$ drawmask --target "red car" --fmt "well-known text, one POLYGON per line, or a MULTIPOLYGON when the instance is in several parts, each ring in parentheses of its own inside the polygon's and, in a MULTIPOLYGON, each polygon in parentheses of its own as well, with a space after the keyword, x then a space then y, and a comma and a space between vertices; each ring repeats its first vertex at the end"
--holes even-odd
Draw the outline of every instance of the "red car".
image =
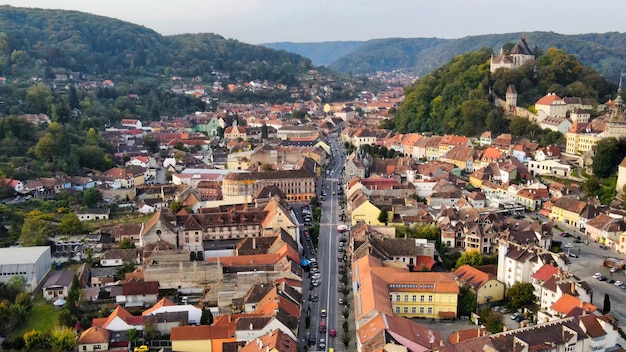
POLYGON ((321 323, 320 321, 319 328, 319 332, 321 333, 325 333, 326 331, 326 323, 322 321, 321 323))
POLYGON ((329 336, 333 338, 336 337, 336 330, 334 329, 330 329, 329 332, 329 336))

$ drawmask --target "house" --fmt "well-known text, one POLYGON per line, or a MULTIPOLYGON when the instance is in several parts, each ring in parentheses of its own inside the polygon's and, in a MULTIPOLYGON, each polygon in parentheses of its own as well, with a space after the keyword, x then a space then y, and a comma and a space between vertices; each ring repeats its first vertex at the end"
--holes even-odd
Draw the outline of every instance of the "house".
POLYGON ((484 272, 479 268, 475 268, 469 265, 463 265, 453 272, 456 281, 459 285, 468 287, 476 294, 477 304, 480 305, 500 301, 504 299, 505 286, 503 282, 498 281, 494 273, 497 269, 493 265, 492 268, 486 268, 484 272))
POLYGON ((109 219, 110 213, 110 208, 90 208, 88 209, 76 209, 75 212, 77 216, 80 221, 103 220, 109 219))
POLYGON ((105 351, 109 349, 110 335, 111 335, 110 331, 101 327, 93 326, 88 329, 82 332, 76 343, 77 345, 78 351, 105 351))
POLYGON ((140 236, 140 247, 145 247, 146 245, 155 244, 163 241, 177 248, 179 247, 177 231, 175 227, 170 221, 172 216, 166 212, 165 213, 160 207, 147 222, 143 223, 140 236))
POLYGON ((58 299, 64 299, 67 295, 73 279, 75 272, 68 270, 57 270, 51 272, 47 279, 42 288, 43 292, 43 298, 49 301, 55 301, 58 299))
POLYGON ((108 317, 102 318, 94 318, 92 321, 92 326, 106 329, 111 332, 116 332, 127 331, 131 329, 143 330, 143 317, 139 316, 134 316, 121 306, 118 305, 108 317))
POLYGON ((281 330, 275 329, 253 340, 248 342, 249 343, 238 351, 241 352, 255 352, 259 351, 272 352, 294 352, 298 351, 298 342, 297 338, 293 338, 292 335, 288 334, 281 330))
POLYGON ((572 198, 567 197, 563 197, 556 200, 552 206, 549 218, 559 222, 567 224, 574 227, 580 228, 580 215, 586 206, 585 202, 572 198))
POLYGON ((538 161, 534 160, 528 160, 528 169, 533 176, 540 175, 547 175, 568 176, 572 173, 572 169, 571 165, 562 163, 560 160, 549 159, 547 160, 538 161))
POLYGON ((551 116, 547 116, 540 122, 540 127, 545 130, 546 129, 559 132, 564 134, 568 132, 572 126, 572 122, 568 119, 564 117, 551 116))
POLYGON ((624 221, 624 217, 617 214, 608 213, 610 214, 600 214, 586 222, 585 235, 588 236, 591 240, 605 244, 613 250, 619 250, 619 238, 620 234, 626 231, 626 224, 624 221))
POLYGON ((187 317, 186 325, 195 325, 200 324, 200 320, 202 315, 202 309, 191 304, 187 304, 177 305, 167 298, 163 298, 150 308, 142 312, 142 316, 146 317, 146 316, 163 314, 166 313, 175 313, 184 312, 187 317))
POLYGON ((464 172, 469 173, 474 172, 474 151, 473 147, 461 146, 454 146, 444 154, 440 156, 439 160, 451 163, 455 165, 464 172))
POLYGON ((540 119, 542 120, 548 116, 562 117, 565 118, 568 110, 567 105, 564 100, 554 93, 548 93, 538 100, 535 104, 535 108, 538 114, 540 119))
POLYGON ((565 265, 570 263, 569 258, 563 253, 553 253, 533 245, 525 246, 509 241, 501 239, 498 246, 498 266, 497 279, 501 282, 505 283, 506 287, 511 287, 517 282, 532 282, 531 276, 535 273, 545 264, 550 264, 556 267, 565 267, 565 265))
POLYGON ((252 315, 243 315, 236 319, 236 335, 237 341, 244 341, 249 342, 261 337, 274 331, 279 331, 289 336, 292 340, 297 341, 297 336, 292 332, 288 326, 283 323, 279 317, 268 317, 252 315))
POLYGON ((139 257, 139 251, 135 249, 110 249, 105 252, 100 258, 100 265, 103 267, 120 266, 127 263, 133 263, 137 264, 139 257))
POLYGON ((172 327, 170 339, 172 343, 172 351, 198 352, 215 351, 222 351, 222 343, 232 342, 236 342, 234 324, 216 324, 215 322, 213 326, 188 326, 172 327))
POLYGON ((385 225, 378 220, 378 218, 382 210, 382 209, 372 203, 367 195, 360 190, 357 190, 352 196, 348 198, 348 208, 351 218, 351 224, 354 225, 359 222, 363 222, 375 226, 385 225))
POLYGON ((159 288, 159 281, 146 281, 144 282, 127 282, 122 285, 122 294, 117 296, 116 297, 116 303, 123 304, 127 307, 137 307, 135 306, 144 307, 156 304, 158 300, 159 288))

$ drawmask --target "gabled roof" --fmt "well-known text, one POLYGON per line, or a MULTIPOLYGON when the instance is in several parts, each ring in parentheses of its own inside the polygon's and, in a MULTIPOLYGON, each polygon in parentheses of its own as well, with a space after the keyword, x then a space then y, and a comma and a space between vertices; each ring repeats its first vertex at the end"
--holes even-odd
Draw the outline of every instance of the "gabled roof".
POLYGON ((269 351, 292 352, 296 352, 298 349, 298 342, 293 340, 288 334, 283 333, 280 329, 276 329, 251 341, 245 346, 238 351, 241 352, 248 352, 269 351))
POLYGON ((164 297, 152 307, 146 310, 142 313, 142 316, 150 315, 153 312, 161 308, 161 307, 170 306, 174 306, 175 304, 170 300, 166 297, 164 297))
POLYGON ((457 269, 453 273, 455 278, 458 282, 470 287, 474 290, 477 290, 489 281, 496 278, 494 276, 484 272, 480 271, 480 270, 469 265, 463 265, 457 269))
POLYGON ((602 326, 598 321, 598 317, 594 315, 588 314, 590 315, 580 316, 579 318, 581 325, 582 323, 583 328, 588 335, 593 338, 596 338, 601 336, 605 336, 607 333, 602 326))
POLYGON ((110 340, 110 332, 106 329, 101 327, 93 326, 88 329, 82 332, 77 342, 78 345, 85 344, 108 343, 110 340))
POLYGON ((191 326, 171 327, 170 341, 176 341, 200 340, 223 339, 231 338, 235 336, 235 331, 234 324, 227 324, 229 325, 209 326, 191 326))
POLYGON ((159 281, 145 281, 143 282, 128 282, 123 285, 122 290, 122 295, 140 295, 159 294, 159 281))
POLYGON ((559 273, 559 269, 553 266, 548 264, 544 264, 540 269, 531 276, 533 278, 544 282, 551 278, 555 275, 559 273))
POLYGON ((555 311, 562 314, 566 315, 575 307, 581 308, 590 313, 595 311, 598 308, 592 304, 581 300, 571 295, 566 293, 561 296, 550 308, 555 311))

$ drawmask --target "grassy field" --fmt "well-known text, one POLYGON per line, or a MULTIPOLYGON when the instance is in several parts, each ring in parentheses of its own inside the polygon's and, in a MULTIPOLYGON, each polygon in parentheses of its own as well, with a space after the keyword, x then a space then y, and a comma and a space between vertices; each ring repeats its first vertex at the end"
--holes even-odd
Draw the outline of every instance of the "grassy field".
POLYGON ((32 309, 28 312, 26 317, 22 324, 19 325, 13 333, 13 335, 22 335, 26 332, 33 330, 45 331, 53 328, 57 326, 57 318, 60 311, 55 309, 53 305, 43 300, 42 296, 40 293, 34 300, 32 309))

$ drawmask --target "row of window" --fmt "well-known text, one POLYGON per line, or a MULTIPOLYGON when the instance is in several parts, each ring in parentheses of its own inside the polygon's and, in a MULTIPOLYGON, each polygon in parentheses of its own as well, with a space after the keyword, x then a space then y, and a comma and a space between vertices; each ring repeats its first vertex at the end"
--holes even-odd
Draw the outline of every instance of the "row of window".
MULTIPOLYGON (((401 295, 396 293, 395 298, 395 302, 397 302, 401 301, 401 295)), ((409 295, 405 293, 404 298, 404 302, 408 302, 409 300, 409 295)), ((412 295, 412 302, 417 302, 417 295, 412 295)), ((420 302, 425 302, 425 295, 420 295, 420 302)), ((433 302, 433 295, 429 295, 428 298, 428 302, 433 302)), ((390 300, 394 302, 392 294, 390 295, 390 300)))
POLYGON ((424 288, 427 289, 432 288, 435 286, 432 284, 390 284, 389 287, 390 289, 397 288, 420 288, 420 289, 424 288))
POLYGON ((0 274, 2 276, 7 276, 24 275, 24 276, 28 273, 24 272, 20 272, 8 273, 3 272, 1 273, 0 274))
MULTIPOLYGON (((424 307, 419 307, 419 313, 424 315, 426 311, 427 313, 428 314, 433 314, 433 308, 429 306, 426 310, 424 307)), ((407 314, 409 313, 409 307, 403 307, 402 313, 407 314)), ((417 314, 417 308, 415 307, 411 307, 411 314, 417 314)), ((395 311, 396 315, 401 313, 401 308, 399 307, 395 307, 395 311)))

